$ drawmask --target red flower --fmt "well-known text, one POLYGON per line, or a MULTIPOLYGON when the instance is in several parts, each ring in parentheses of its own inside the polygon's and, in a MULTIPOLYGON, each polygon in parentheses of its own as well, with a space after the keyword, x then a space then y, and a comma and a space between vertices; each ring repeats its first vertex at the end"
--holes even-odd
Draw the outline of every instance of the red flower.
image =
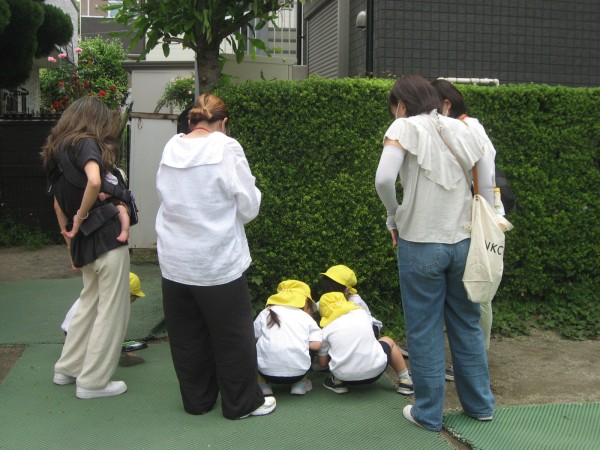
POLYGON ((58 109, 59 105, 59 102, 58 101, 54 101, 53 104, 53 109, 56 109, 54 110, 58 109))
POLYGON ((116 88, 114 87, 116 86, 111 85, 110 87, 110 91, 113 93, 115 93, 116 88))
POLYGON ((84 84, 84 88, 87 89, 88 89, 90 85, 89 81, 86 80, 84 84))
POLYGON ((104 90, 100 90, 99 92, 99 96, 102 97, 106 95, 108 93, 104 90))
POLYGON ((57 87, 64 87, 64 82, 62 81, 58 81, 57 85, 59 86, 57 87))

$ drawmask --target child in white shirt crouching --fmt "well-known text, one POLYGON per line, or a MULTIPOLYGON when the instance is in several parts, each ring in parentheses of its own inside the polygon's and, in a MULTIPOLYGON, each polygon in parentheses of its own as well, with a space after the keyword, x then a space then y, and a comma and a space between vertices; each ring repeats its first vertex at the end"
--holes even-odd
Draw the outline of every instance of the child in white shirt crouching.
POLYGON ((303 395, 312 389, 312 383, 306 376, 311 366, 311 360, 309 351, 317 351, 321 346, 322 332, 312 316, 316 306, 312 299, 309 286, 301 281, 293 280, 287 280, 280 283, 277 289, 277 293, 268 298, 265 309, 259 313, 254 322, 259 376, 259 383, 265 396, 273 395, 271 384, 286 384, 291 385, 291 394, 298 395, 303 395))
POLYGON ((323 383, 324 387, 338 394, 348 393, 348 385, 369 384, 375 382, 384 372, 389 363, 397 373, 400 380, 396 387, 396 392, 406 395, 413 394, 413 384, 400 349, 390 337, 382 337, 377 340, 373 333, 371 318, 365 310, 348 301, 342 292, 330 292, 321 297, 319 303, 319 311, 321 315, 321 320, 320 324, 323 329, 323 341, 318 354, 318 363, 323 368, 328 366, 331 374, 323 383))

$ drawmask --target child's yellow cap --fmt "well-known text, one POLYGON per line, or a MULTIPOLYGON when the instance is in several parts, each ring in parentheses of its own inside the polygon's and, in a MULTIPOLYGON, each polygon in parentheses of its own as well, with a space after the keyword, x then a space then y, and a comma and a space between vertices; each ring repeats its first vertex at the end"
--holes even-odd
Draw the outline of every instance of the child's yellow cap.
POLYGON ((307 298, 312 301, 310 288, 306 283, 296 280, 287 280, 280 283, 277 289, 277 293, 269 297, 265 305, 273 305, 290 306, 299 308, 303 308, 305 306, 307 298))
POLYGON ((357 284, 357 279, 355 273, 348 267, 344 265, 337 265, 329 268, 326 272, 320 274, 326 276, 338 283, 346 286, 351 294, 356 294, 357 290, 353 287, 357 284))
POLYGON ((142 292, 141 287, 141 283, 139 277, 134 273, 130 272, 129 274, 130 282, 130 294, 139 297, 145 297, 145 294, 142 292))
POLYGON ((347 301, 343 293, 339 292, 330 292, 321 296, 319 303, 319 310, 321 317, 320 326, 325 327, 333 321, 343 315, 351 311, 360 308, 352 302, 347 301))

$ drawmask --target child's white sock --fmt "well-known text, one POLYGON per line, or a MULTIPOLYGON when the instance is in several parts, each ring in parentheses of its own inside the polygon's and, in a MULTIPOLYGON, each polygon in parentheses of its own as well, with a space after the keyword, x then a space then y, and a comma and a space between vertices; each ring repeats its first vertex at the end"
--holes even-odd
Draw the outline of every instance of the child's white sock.
POLYGON ((398 377, 402 380, 408 380, 412 381, 407 368, 403 370, 398 372, 398 377))

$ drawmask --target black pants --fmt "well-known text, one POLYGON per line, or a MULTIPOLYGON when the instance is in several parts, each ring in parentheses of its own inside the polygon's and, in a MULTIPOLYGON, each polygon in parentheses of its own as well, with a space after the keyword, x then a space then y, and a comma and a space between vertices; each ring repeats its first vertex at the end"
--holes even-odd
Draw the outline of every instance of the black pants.
POLYGON ((217 286, 189 286, 162 278, 163 305, 173 362, 179 382, 184 408, 189 414, 202 414, 212 409, 220 391, 223 416, 229 419, 235 419, 251 412, 264 403, 264 397, 258 383, 257 359, 253 326, 253 319, 246 278, 242 277, 232 282, 217 286))

